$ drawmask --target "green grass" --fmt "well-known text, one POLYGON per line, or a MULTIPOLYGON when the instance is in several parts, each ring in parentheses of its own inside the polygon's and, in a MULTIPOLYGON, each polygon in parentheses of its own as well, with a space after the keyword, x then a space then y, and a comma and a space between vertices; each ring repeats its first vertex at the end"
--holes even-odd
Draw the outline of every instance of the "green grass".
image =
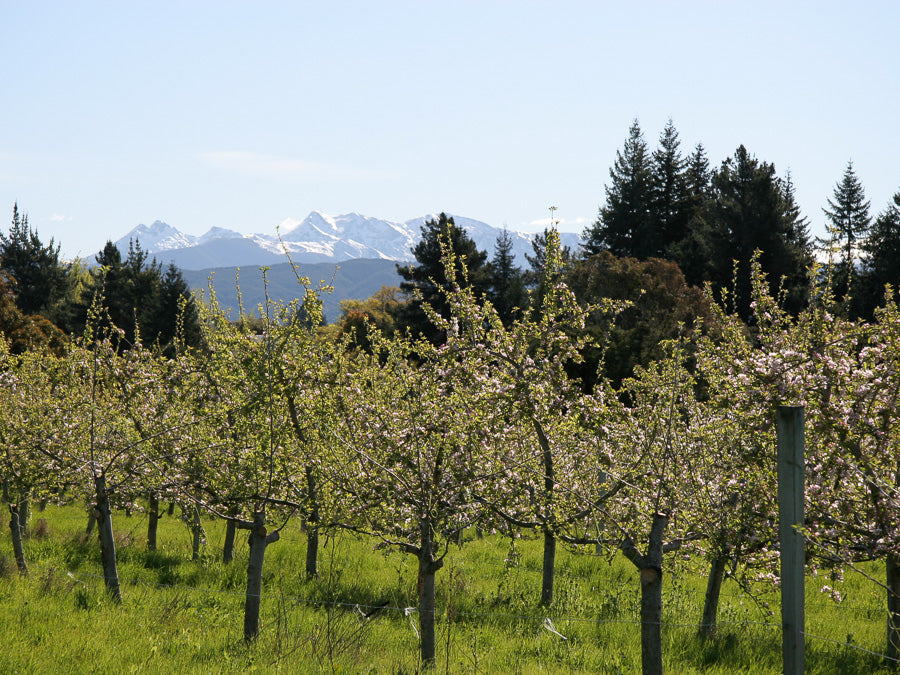
MULTIPOLYGON (((96 539, 82 535, 87 518, 79 508, 49 508, 33 517, 32 532, 39 518, 46 519, 48 534, 25 540, 31 574, 25 579, 15 573, 8 527, 0 537, 0 673, 89 672, 243 673, 268 672, 419 673, 416 615, 403 610, 416 605, 416 563, 410 556, 374 550, 374 541, 343 533, 327 540, 320 557, 320 579, 304 579, 305 539, 297 524, 289 524, 266 554, 261 638, 248 646, 242 639, 247 550, 245 535, 238 535, 235 561, 227 567, 218 560, 225 530, 220 523, 207 522, 208 545, 199 561, 190 561, 190 533, 178 517, 161 520, 158 553, 145 552, 146 517, 114 514, 123 605, 112 604, 104 591, 96 539), (354 605, 371 606, 384 602, 388 606, 369 621, 361 621, 354 605)), ((522 538, 511 551, 509 538, 485 537, 450 550, 445 567, 438 574, 438 672, 514 672, 631 673, 640 671, 639 586, 634 568, 621 556, 609 558, 559 551, 555 603, 547 609, 538 608, 541 542, 522 538), (546 616, 566 640, 543 627, 546 616)), ((665 576, 663 647, 667 673, 777 673, 782 670, 777 594, 768 597, 776 615, 768 615, 727 581, 723 589, 719 632, 711 641, 696 637, 706 579, 687 570, 665 576)), ((873 583, 850 571, 842 584, 810 577, 807 594, 807 632, 818 637, 807 639, 807 670, 811 673, 871 673, 883 668, 880 658, 847 646, 846 642, 876 652, 884 651, 884 595, 873 583), (817 591, 824 582, 840 588, 846 599, 839 605, 817 591)), ((874 564, 866 569, 878 579, 884 572, 874 564)))

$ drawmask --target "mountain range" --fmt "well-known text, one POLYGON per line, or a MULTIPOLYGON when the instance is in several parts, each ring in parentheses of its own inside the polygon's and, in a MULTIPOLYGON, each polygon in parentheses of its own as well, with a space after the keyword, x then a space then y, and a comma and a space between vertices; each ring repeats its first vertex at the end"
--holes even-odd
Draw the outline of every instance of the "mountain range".
MULTIPOLYGON (((414 261, 412 249, 421 236, 421 229, 426 221, 439 218, 435 213, 400 223, 352 213, 333 217, 314 210, 304 220, 285 219, 278 227, 276 234, 244 234, 217 226, 200 236, 186 234, 162 221, 136 227, 114 243, 124 255, 133 241, 165 267, 172 262, 180 269, 191 288, 206 290, 212 276, 220 305, 236 314, 239 305, 236 278, 239 273, 241 302, 249 312, 261 304, 265 296, 261 273, 253 268, 266 267, 269 299, 289 301, 297 296, 299 289, 291 262, 315 284, 322 279, 335 289, 325 300, 326 319, 334 321, 339 315, 339 301, 343 299, 364 299, 384 286, 400 285, 396 264, 414 261)), ((487 252, 490 260, 502 229, 474 219, 454 215, 456 225, 465 229, 478 248, 487 252)), ((517 266, 527 267, 526 254, 531 254, 534 234, 510 231, 517 266)), ((580 238, 575 233, 560 233, 562 243, 576 249, 580 238)))
MULTIPOLYGON (((396 222, 353 213, 337 216, 330 216, 314 210, 303 220, 286 219, 278 226, 276 234, 244 234, 216 226, 201 236, 189 235, 162 221, 157 221, 150 225, 139 225, 114 243, 125 253, 131 241, 139 243, 142 249, 163 264, 173 263, 182 270, 196 270, 214 267, 270 265, 287 262, 286 252, 295 264, 344 261, 354 259, 379 259, 406 262, 413 260, 412 249, 420 237, 422 224, 439 216, 431 214, 403 222, 396 222)), ((473 219, 454 216, 455 223, 466 230, 479 249, 487 251, 489 257, 493 255, 495 243, 501 229, 473 219)), ((510 231, 517 262, 521 267, 526 264, 524 254, 532 252, 531 244, 534 234, 510 231)), ((571 233, 561 233, 562 244, 577 247, 578 237, 571 233)))

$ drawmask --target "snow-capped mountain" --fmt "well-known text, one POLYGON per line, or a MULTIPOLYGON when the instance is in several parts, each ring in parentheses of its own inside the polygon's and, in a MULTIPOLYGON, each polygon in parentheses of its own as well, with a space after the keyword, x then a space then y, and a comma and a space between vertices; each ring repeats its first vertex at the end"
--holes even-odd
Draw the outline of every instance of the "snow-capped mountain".
POLYGON ((121 251, 127 251, 128 245, 131 240, 138 242, 145 251, 154 253, 173 249, 178 249, 196 245, 198 237, 185 234, 168 224, 158 220, 149 226, 141 224, 131 230, 128 235, 115 243, 121 251))
MULTIPOLYGON (((276 234, 244 234, 216 226, 200 237, 182 233, 170 225, 158 220, 149 226, 139 225, 115 243, 124 254, 132 240, 138 242, 143 250, 163 264, 173 263, 185 271, 215 267, 271 265, 286 262, 286 253, 294 263, 338 262, 353 259, 381 259, 401 262, 413 260, 412 249, 421 235, 421 228, 426 221, 439 218, 435 213, 401 223, 352 213, 334 217, 313 210, 304 220, 285 219, 276 229, 276 234)), ((465 229, 479 249, 487 251, 491 258, 500 229, 473 219, 454 216, 456 225, 465 229)), ((532 234, 510 231, 517 265, 526 266, 524 253, 531 253, 532 234)), ((578 242, 577 234, 561 233, 562 244, 575 248, 578 242)))
POLYGON ((218 239, 242 238, 244 235, 235 231, 217 227, 213 227, 205 234, 198 237, 193 235, 183 233, 167 223, 157 220, 150 227, 141 223, 114 244, 122 251, 127 251, 131 241, 138 243, 144 251, 153 254, 196 246, 218 239))

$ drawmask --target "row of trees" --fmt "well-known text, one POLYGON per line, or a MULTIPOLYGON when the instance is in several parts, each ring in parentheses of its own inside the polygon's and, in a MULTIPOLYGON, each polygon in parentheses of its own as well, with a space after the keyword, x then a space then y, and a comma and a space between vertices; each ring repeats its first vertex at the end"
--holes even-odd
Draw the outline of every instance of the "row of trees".
POLYGON ((796 204, 791 179, 778 177, 772 164, 759 161, 742 145, 716 169, 710 169, 702 143, 688 157, 682 155, 678 133, 670 120, 660 136, 658 148, 651 153, 636 120, 610 172, 610 182, 606 187, 606 200, 595 223, 583 232, 583 252, 587 257, 605 250, 617 256, 645 260, 656 257, 674 261, 682 269, 689 284, 698 286, 710 281, 715 288, 734 288, 736 310, 745 318, 749 317, 750 289, 750 259, 758 248, 762 253, 760 260, 773 285, 782 284, 788 304, 795 313, 805 305, 806 271, 813 260, 807 225, 796 204))
MULTIPOLYGON (((544 572, 536 602, 552 604, 556 548, 619 551, 639 570, 645 672, 661 672, 661 587, 665 570, 688 559, 708 563, 710 592, 699 624, 712 634, 721 579, 728 574, 746 587, 775 578, 774 408, 779 403, 803 404, 809 413, 808 539, 823 567, 869 559, 886 561, 888 596, 888 654, 895 657, 900 647, 898 587, 900 492, 896 452, 900 310, 890 302, 869 325, 836 317, 834 297, 827 290, 795 319, 773 297, 758 261, 751 270, 751 307, 757 332, 751 338, 741 317, 712 301, 708 330, 660 342, 659 357, 617 386, 601 374, 588 392, 569 373, 589 347, 603 355, 607 338, 584 331, 588 321, 601 315, 611 323, 629 309, 627 301, 608 299, 585 308, 561 278, 565 263, 555 231, 548 232, 540 310, 505 323, 493 305, 476 296, 449 237, 439 239, 447 285, 441 296, 446 312, 424 303, 421 308, 445 339, 439 345, 368 327, 365 349, 323 337, 315 319, 322 312, 318 293, 304 283, 302 304, 267 306, 260 335, 228 320, 214 302, 203 313, 204 351, 181 347, 167 359, 137 345, 129 351, 116 350, 117 329, 95 322, 66 354, 4 354, 0 380, 3 477, 9 492, 14 544, 23 502, 39 498, 86 499, 97 520, 107 586, 119 597, 111 523, 113 508, 149 508, 148 545, 155 546, 155 515, 160 499, 177 500, 189 514, 204 511, 226 519, 232 530, 247 529, 250 543, 244 635, 257 635, 264 554, 293 513, 303 518, 307 540, 306 575, 316 576, 319 534, 330 528, 350 528, 417 559, 422 661, 435 663, 436 580, 448 550, 465 528, 536 533, 544 540, 544 572)), ((201 545, 200 519, 188 519, 201 545)))
POLYGON ((92 305, 103 307, 107 323, 123 328, 122 339, 127 346, 138 341, 172 352, 174 339, 180 323, 183 339, 193 346, 199 346, 200 333, 197 309, 191 293, 179 270, 172 265, 165 269, 136 244, 131 245, 125 257, 110 241, 96 257, 94 266, 89 268, 78 261, 65 261, 60 258, 60 246, 52 240, 44 245, 16 203, 9 232, 0 234, 0 295, 7 310, 0 310, 0 328, 13 352, 48 345, 59 352, 69 337, 81 335, 87 324, 92 305))
POLYGON ((617 256, 644 260, 657 257, 677 262, 690 285, 712 284, 714 288, 735 288, 735 307, 743 318, 749 317, 750 260, 756 250, 762 251, 759 261, 767 274, 774 294, 780 287, 786 307, 795 314, 808 303, 806 273, 817 249, 828 261, 823 284, 829 285, 836 299, 847 302, 843 310, 850 316, 872 319, 875 308, 883 304, 884 284, 898 285, 900 274, 895 253, 900 232, 900 192, 873 222, 870 203, 850 161, 823 212, 828 237, 811 240, 807 221, 798 207, 790 174, 778 176, 772 164, 758 160, 742 145, 716 169, 710 169, 702 143, 688 156, 682 155, 678 134, 670 119, 660 136, 658 147, 651 153, 638 122, 634 121, 622 150, 618 152, 606 190, 606 200, 595 223, 583 231, 583 255, 588 256, 607 250, 617 256))

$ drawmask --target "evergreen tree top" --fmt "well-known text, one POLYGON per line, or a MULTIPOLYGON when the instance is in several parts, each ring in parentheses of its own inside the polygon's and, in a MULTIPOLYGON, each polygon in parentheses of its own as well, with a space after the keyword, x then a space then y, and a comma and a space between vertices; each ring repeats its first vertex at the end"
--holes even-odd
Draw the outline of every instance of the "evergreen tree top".
POLYGON ((56 306, 68 293, 71 285, 68 275, 69 265, 59 260, 60 246, 51 238, 48 244, 43 244, 37 232, 30 226, 27 214, 21 213, 16 202, 13 208, 13 215, 10 230, 5 234, 0 231, 0 268, 9 274, 15 282, 15 292, 16 304, 23 313, 46 316, 53 321, 58 320, 56 306))
POLYGON ((870 202, 866 199, 864 189, 853 168, 852 160, 849 160, 841 180, 834 189, 834 199, 828 199, 828 208, 823 209, 829 224, 828 228, 833 240, 839 243, 848 255, 852 255, 852 250, 857 240, 865 236, 871 224, 871 218, 869 214, 870 202))

